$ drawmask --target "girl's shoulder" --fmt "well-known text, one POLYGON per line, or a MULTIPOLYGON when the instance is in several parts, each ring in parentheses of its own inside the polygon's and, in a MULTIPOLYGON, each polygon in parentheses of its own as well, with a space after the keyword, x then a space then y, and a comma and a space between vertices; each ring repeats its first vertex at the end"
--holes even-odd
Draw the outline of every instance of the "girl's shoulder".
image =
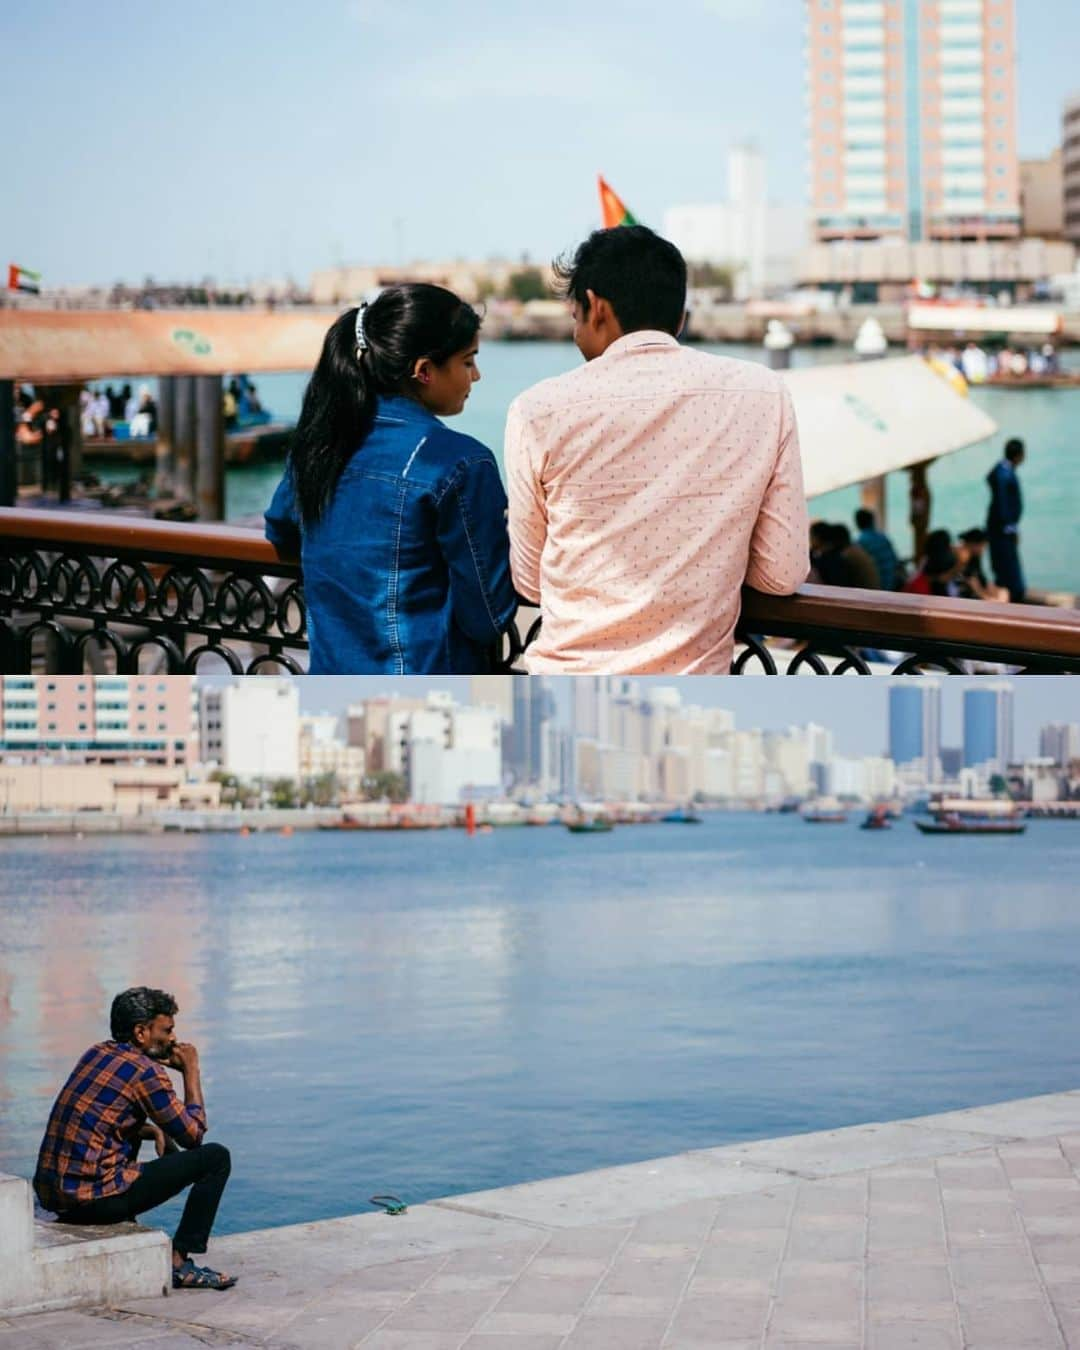
POLYGON ((415 459, 417 470, 426 470, 443 479, 470 465, 488 463, 497 467, 494 455, 489 448, 476 438, 448 427, 441 422, 436 422, 426 431, 422 441, 417 448, 415 459))

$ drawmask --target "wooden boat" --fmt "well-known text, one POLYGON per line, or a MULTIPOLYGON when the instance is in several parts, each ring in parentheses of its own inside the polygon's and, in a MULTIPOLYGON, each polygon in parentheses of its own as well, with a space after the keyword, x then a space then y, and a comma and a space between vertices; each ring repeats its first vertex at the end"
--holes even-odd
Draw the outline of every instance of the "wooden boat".
MULTIPOLYGON (((284 459, 294 427, 289 423, 269 421, 261 424, 242 427, 225 434, 225 458, 228 465, 236 465, 284 459)), ((113 437, 86 437, 82 443, 82 453, 85 461, 123 461, 139 464, 153 464, 156 460, 157 436, 141 437, 113 437)))
POLYGON ((1080 388, 1080 372, 1068 371, 1060 371, 1052 373, 1014 375, 1010 373, 998 373, 984 381, 981 387, 989 387, 1009 389, 1056 388, 1080 388))
POLYGON ((860 826, 864 830, 886 830, 891 828, 889 817, 889 808, 882 806, 877 806, 870 811, 860 826))
POLYGON ((703 817, 683 808, 678 808, 659 817, 660 823, 686 824, 703 824, 703 817))
POLYGON ((848 818, 847 810, 841 808, 824 807, 807 809, 802 812, 802 818, 806 823, 825 824, 839 824, 846 823, 848 818))
POLYGON ((613 831, 614 827, 612 821, 597 817, 567 823, 566 828, 571 834, 581 834, 604 833, 613 831))
POLYGON ((921 833, 927 835, 1015 835, 1024 833, 1027 823, 1019 819, 994 819, 972 815, 966 816, 950 813, 942 815, 930 821, 916 820, 915 824, 921 833))

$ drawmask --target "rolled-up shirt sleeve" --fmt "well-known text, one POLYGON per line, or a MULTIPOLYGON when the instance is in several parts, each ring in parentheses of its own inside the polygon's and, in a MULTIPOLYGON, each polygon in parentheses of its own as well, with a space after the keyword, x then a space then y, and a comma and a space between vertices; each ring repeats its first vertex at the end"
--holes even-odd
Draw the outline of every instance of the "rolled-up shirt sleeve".
POLYGON ((540 601, 540 578, 542 554, 547 535, 547 512, 538 466, 534 463, 535 443, 519 402, 515 400, 508 413, 504 445, 504 457, 509 505, 510 563, 514 585, 519 595, 535 603, 540 601))
POLYGON ((182 1147, 189 1148, 199 1145, 205 1135, 207 1124, 204 1107, 193 1104, 186 1105, 179 1100, 164 1069, 153 1065, 139 1078, 135 1098, 137 1106, 171 1138, 182 1147))
POLYGON ((809 525, 797 425, 793 404, 787 387, 782 385, 778 453, 751 538, 746 579, 746 585, 765 593, 783 595, 790 594, 806 580, 809 570, 809 525))

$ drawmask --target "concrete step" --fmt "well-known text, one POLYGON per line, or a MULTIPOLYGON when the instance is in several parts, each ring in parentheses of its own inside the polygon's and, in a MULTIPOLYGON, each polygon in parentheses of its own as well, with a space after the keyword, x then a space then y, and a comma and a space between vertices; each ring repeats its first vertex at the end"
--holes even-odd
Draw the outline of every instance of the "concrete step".
POLYGON ((104 1226, 70 1226, 35 1218, 31 1185, 27 1180, 0 1172, 0 1317, 97 1304, 113 1304, 127 1299, 166 1295, 170 1287, 170 1243, 165 1233, 133 1223, 104 1226))

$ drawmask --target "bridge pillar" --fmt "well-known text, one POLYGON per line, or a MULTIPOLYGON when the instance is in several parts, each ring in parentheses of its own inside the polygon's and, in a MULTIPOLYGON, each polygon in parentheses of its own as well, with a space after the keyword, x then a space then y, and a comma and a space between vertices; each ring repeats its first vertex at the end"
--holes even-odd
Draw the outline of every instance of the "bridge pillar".
POLYGON ((173 490, 175 469, 176 376, 161 376, 158 382, 158 420, 155 459, 154 492, 159 496, 167 495, 173 490))
POLYGON ((14 396, 14 382, 10 380, 0 380, 0 507, 15 505, 17 487, 16 446, 14 416, 15 403, 14 396))
POLYGON ((197 414, 196 419, 197 469, 196 475, 198 518, 203 521, 222 521, 225 517, 225 442, 222 379, 220 375, 200 375, 195 377, 197 414))
POLYGON ((175 488, 176 495, 186 501, 195 502, 195 464, 196 418, 195 377, 186 375, 174 376, 173 445, 175 488))

